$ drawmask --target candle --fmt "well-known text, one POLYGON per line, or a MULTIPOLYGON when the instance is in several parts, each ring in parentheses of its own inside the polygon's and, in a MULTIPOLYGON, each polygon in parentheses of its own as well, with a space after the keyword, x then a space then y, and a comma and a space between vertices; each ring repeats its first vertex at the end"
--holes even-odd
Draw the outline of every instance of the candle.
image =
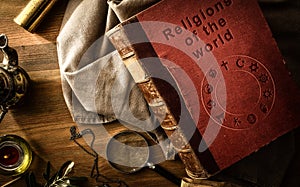
POLYGON ((9 168, 14 166, 18 164, 22 158, 22 154, 24 154, 20 151, 22 151, 20 147, 14 144, 8 145, 4 144, 1 148, 0 146, 0 164, 2 167, 6 167, 9 168))
POLYGON ((28 144, 25 140, 18 136, 14 135, 6 135, 0 137, 0 174, 7 175, 15 176, 24 173, 29 167, 31 163, 32 159, 32 152, 28 144))

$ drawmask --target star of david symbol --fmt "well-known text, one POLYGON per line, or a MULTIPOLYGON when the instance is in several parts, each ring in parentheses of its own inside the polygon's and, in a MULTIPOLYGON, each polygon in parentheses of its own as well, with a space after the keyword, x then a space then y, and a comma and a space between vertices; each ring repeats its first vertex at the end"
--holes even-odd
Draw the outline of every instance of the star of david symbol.
POLYGON ((251 63, 251 64, 250 68, 251 72, 257 72, 257 71, 259 68, 257 63, 251 63))

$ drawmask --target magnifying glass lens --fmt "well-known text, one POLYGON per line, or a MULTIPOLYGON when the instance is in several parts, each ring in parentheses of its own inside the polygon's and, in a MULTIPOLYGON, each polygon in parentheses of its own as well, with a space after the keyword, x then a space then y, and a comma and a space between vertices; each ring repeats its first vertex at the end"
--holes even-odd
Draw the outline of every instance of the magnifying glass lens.
POLYGON ((128 131, 124 131, 124 132, 118 134, 113 137, 110 141, 107 146, 107 158, 110 164, 116 169, 125 173, 131 173, 141 169, 143 167, 144 167, 148 160, 149 156, 149 149, 147 141, 139 134, 135 132, 128 131))

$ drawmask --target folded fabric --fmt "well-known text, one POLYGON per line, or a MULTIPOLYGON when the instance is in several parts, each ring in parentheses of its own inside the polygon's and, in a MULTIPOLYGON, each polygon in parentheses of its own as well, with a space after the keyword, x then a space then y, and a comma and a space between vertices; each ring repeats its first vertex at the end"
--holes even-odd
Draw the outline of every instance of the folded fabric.
POLYGON ((69 2, 61 31, 57 39, 58 59, 61 71, 63 92, 65 100, 75 122, 82 124, 97 124, 110 122, 117 119, 136 124, 140 121, 142 123, 150 123, 144 121, 149 117, 149 112, 145 101, 141 93, 134 83, 132 79, 115 50, 106 39, 103 35, 108 30, 123 20, 124 20, 158 1, 156 0, 114 1, 110 0, 108 5, 106 1, 90 0, 73 0, 69 2))

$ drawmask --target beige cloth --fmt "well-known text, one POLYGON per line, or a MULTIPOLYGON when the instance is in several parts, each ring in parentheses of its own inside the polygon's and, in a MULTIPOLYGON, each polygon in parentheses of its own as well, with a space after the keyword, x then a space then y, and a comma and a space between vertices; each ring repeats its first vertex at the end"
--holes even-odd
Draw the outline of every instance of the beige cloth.
POLYGON ((140 122, 143 124, 144 122, 149 123, 149 120, 144 121, 149 115, 147 105, 139 90, 135 85, 131 77, 124 66, 118 54, 105 37, 103 36, 105 32, 123 20, 148 7, 159 0, 125 0, 121 2, 116 0, 103 1, 95 0, 73 0, 69 2, 61 31, 57 39, 58 58, 61 71, 63 92, 68 107, 75 122, 82 124, 92 124, 107 123, 117 119, 130 123, 136 124, 140 122))

